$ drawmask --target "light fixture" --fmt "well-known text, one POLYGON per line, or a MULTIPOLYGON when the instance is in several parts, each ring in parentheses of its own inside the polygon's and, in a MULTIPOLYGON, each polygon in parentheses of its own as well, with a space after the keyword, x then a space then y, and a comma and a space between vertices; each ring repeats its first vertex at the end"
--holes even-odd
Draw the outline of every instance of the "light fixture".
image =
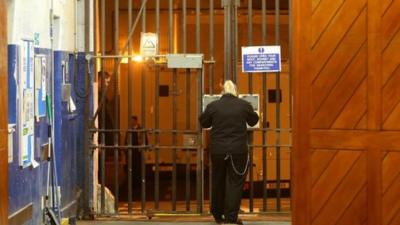
POLYGON ((125 57, 121 59, 121 64, 128 64, 128 57, 125 57))
POLYGON ((136 62, 138 63, 143 62, 143 57, 140 55, 136 55, 131 58, 131 59, 136 62))

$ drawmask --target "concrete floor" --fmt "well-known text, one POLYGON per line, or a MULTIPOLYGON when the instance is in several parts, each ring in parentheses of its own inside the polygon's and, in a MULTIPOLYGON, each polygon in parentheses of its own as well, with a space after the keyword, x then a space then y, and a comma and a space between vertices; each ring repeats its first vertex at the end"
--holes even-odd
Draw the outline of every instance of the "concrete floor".
MULTIPOLYGON (((159 216, 153 217, 150 221, 146 216, 126 217, 121 216, 119 217, 105 217, 99 218, 95 221, 78 221, 77 225, 217 225, 214 221, 211 216, 159 216)), ((291 215, 281 214, 261 215, 254 214, 250 215, 240 215, 240 217, 243 221, 245 225, 291 225, 290 216, 291 215)))

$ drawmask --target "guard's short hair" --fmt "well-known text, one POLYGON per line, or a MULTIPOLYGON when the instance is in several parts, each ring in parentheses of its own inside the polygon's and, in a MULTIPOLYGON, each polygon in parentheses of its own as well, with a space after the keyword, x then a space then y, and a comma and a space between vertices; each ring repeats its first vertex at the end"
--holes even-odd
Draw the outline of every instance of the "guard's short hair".
POLYGON ((237 97, 238 95, 237 88, 235 84, 230 80, 226 80, 223 86, 223 94, 229 94, 233 95, 237 97))

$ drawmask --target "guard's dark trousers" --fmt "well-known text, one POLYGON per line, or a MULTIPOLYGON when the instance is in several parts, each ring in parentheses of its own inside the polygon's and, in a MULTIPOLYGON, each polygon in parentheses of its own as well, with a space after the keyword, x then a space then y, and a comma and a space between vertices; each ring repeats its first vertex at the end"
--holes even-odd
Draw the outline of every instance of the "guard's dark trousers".
MULTIPOLYGON (((240 207, 243 187, 246 176, 246 174, 241 176, 237 174, 232 166, 231 158, 224 154, 212 154, 211 158, 212 162, 212 199, 211 212, 216 220, 222 220, 222 214, 225 218, 225 222, 230 223, 235 223, 238 218, 238 214, 240 207)), ((244 171, 246 164, 248 155, 247 154, 232 154, 233 163, 237 171, 241 173, 244 171)))

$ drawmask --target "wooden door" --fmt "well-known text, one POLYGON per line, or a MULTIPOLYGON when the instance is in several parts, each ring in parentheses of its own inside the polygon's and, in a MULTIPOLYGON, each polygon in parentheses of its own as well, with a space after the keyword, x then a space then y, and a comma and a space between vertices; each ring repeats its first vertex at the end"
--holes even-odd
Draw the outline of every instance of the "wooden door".
POLYGON ((293 0, 293 33, 292 66, 294 90, 294 123, 293 180, 293 225, 400 225, 400 21, 400 0, 293 0))
POLYGON ((0 0, 0 23, 1 21, 0 30, 0 172, 1 170, 0 181, 1 186, 0 189, 0 224, 8 224, 8 158, 8 146, 7 142, 8 132, 8 125, 7 94, 8 87, 7 74, 7 17, 6 19, 7 11, 7 0, 0 0))

